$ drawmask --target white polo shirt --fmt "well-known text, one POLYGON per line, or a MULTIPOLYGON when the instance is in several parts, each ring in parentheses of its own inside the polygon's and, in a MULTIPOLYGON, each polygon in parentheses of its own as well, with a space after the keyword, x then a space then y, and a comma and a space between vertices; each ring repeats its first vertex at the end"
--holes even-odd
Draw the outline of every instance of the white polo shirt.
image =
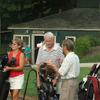
POLYGON ((61 75, 61 79, 69 79, 78 77, 80 73, 80 66, 79 57, 73 52, 69 52, 66 56, 59 70, 59 72, 61 75))
POLYGON ((59 67, 60 67, 62 62, 64 58, 63 51, 62 53, 62 49, 58 44, 54 44, 54 46, 51 51, 48 51, 45 45, 39 49, 38 56, 37 57, 36 64, 42 64, 47 61, 50 60, 52 61, 52 63, 59 67))

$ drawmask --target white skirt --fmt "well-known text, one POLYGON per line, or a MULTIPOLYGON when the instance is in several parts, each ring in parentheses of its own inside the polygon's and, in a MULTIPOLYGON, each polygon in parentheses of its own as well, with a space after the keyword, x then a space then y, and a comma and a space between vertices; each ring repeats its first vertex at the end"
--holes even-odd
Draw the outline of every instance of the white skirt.
POLYGON ((24 80, 24 74, 14 77, 9 78, 10 86, 11 91, 13 89, 22 89, 23 88, 24 80))

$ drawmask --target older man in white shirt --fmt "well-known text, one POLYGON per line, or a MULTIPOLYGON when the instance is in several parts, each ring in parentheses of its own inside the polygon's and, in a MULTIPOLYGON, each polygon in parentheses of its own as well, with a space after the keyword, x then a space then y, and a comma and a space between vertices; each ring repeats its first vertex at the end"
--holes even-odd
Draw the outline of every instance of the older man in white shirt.
POLYGON ((46 34, 45 32, 44 39, 44 43, 39 49, 39 50, 36 62, 37 68, 37 87, 39 88, 40 87, 42 82, 40 80, 40 74, 39 76, 40 72, 40 69, 41 65, 47 62, 47 61, 51 61, 55 66, 59 68, 60 67, 62 62, 64 58, 63 52, 61 47, 59 47, 61 46, 56 43, 55 42, 55 38, 52 32, 47 32, 46 34))
POLYGON ((64 59, 62 64, 60 68, 57 68, 52 62, 48 61, 46 62, 48 66, 50 65, 58 74, 54 80, 53 79, 53 84, 56 84, 58 79, 59 79, 60 75, 61 76, 62 84, 61 83, 60 96, 60 100, 78 100, 78 84, 77 77, 79 76, 80 72, 80 64, 79 57, 73 52, 74 48, 74 43, 69 39, 65 40, 64 40, 62 44, 64 54, 66 55, 65 59, 64 59))

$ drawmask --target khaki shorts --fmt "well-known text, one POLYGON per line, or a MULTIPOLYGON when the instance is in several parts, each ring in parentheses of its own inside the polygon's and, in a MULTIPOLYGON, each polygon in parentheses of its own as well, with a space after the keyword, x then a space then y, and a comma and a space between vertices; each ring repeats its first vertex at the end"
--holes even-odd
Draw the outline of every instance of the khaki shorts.
POLYGON ((22 89, 23 88, 24 80, 24 75, 25 74, 14 77, 9 78, 10 85, 10 89, 22 89))
POLYGON ((60 100, 78 100, 78 83, 77 79, 70 79, 66 80, 62 80, 62 82, 60 90, 60 100))

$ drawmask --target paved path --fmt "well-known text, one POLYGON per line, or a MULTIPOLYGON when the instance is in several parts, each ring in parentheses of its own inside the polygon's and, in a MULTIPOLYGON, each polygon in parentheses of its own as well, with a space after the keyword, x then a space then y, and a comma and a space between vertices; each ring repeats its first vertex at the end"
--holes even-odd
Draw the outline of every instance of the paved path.
MULTIPOLYGON (((95 62, 93 63, 80 63, 80 67, 92 67, 93 64, 100 64, 100 62, 95 62)), ((36 65, 31 65, 32 68, 36 68, 36 65)))
POLYGON ((96 63, 82 63, 81 62, 80 67, 92 67, 93 65, 94 64, 100 64, 100 62, 96 62, 96 63))

